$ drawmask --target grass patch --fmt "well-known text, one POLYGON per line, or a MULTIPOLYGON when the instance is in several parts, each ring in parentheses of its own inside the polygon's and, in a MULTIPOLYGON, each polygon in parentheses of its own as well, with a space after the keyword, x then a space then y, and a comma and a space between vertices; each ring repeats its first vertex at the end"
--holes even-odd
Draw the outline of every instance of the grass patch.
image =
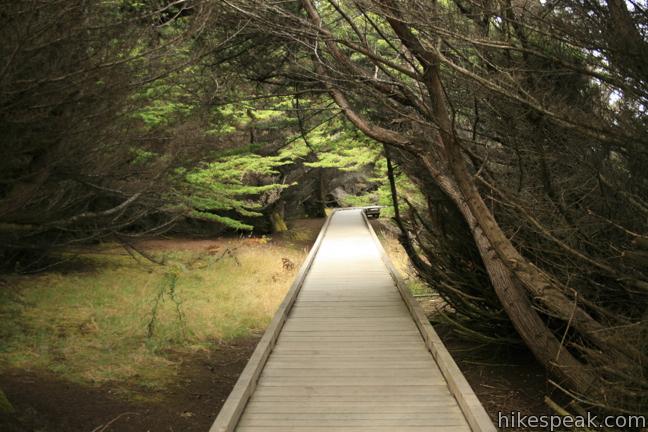
POLYGON ((292 281, 296 270, 287 271, 282 268, 282 258, 286 257, 298 265, 306 255, 303 250, 252 239, 231 241, 216 250, 185 251, 169 250, 164 254, 167 265, 161 266, 147 262, 139 262, 115 249, 108 253, 104 249, 90 250, 82 255, 83 271, 62 273, 54 271, 36 276, 9 277, 0 292, 0 370, 15 368, 24 369, 47 370, 72 381, 96 384, 109 383, 126 388, 133 384, 146 388, 162 388, 172 380, 176 369, 171 352, 192 351, 211 348, 216 344, 259 333, 266 327, 292 281), (232 254, 223 253, 228 247, 232 254))
MULTIPOLYGON (((381 228, 376 229, 376 233, 387 254, 398 271, 406 285, 414 296, 423 296, 432 295, 436 292, 421 280, 416 273, 407 254, 400 243, 395 233, 381 226, 381 228)), ((391 223, 389 222, 381 222, 384 223, 391 223)))

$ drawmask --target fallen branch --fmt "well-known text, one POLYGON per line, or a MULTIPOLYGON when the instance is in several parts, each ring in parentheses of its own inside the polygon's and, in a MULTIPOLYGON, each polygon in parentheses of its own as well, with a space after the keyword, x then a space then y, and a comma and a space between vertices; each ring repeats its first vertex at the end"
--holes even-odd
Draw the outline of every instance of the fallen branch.
POLYGON ((125 412, 121 414, 120 414, 108 422, 93 429, 91 432, 104 432, 114 423, 121 418, 127 415, 138 415, 138 413, 134 412, 125 412))

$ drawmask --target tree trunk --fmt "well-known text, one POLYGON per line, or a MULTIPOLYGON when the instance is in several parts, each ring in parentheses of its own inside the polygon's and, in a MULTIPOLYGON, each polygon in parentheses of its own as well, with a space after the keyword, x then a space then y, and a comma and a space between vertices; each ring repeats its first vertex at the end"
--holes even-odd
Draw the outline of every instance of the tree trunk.
POLYGON ((287 231, 287 226, 284 219, 284 206, 283 202, 279 202, 281 203, 277 203, 269 215, 271 224, 272 232, 277 233, 287 231))
POLYGON ((495 292, 518 334, 540 363, 557 376, 561 378, 580 389, 590 388, 594 378, 576 358, 565 348, 561 344, 544 322, 534 307, 525 291, 515 283, 514 277, 495 252, 489 240, 484 234, 454 181, 436 169, 424 157, 423 162, 436 183, 453 202, 464 218, 469 227, 495 292))
POLYGON ((394 219, 400 231, 399 241, 416 269, 420 271, 426 271, 428 265, 421 260, 415 249, 411 238, 407 229, 402 222, 398 200, 398 195, 395 180, 394 172, 391 157, 390 159, 388 146, 384 145, 384 149, 387 166, 387 173, 391 191, 392 203, 394 210, 394 219))

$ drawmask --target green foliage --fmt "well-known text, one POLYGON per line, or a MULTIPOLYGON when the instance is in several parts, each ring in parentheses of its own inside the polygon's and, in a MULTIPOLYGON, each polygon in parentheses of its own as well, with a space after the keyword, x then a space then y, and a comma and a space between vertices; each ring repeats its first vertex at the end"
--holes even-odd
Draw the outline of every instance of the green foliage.
POLYGON ((211 114, 212 118, 212 123, 210 127, 207 131, 207 135, 224 135, 235 132, 236 130, 248 127, 254 124, 255 127, 263 129, 269 129, 285 127, 294 123, 293 119, 286 117, 285 110, 291 107, 291 98, 283 97, 270 97, 263 101, 263 104, 258 105, 244 102, 234 102, 221 105, 212 110, 211 114))
POLYGON ((131 164, 139 165, 140 164, 144 164, 153 160, 157 156, 154 152, 140 148, 133 148, 132 151, 134 157, 131 164))
POLYGON ((260 180, 267 178, 274 178, 278 173, 277 168, 290 162, 290 160, 281 156, 262 156, 255 154, 244 153, 244 154, 230 156, 205 164, 201 167, 186 173, 180 171, 185 189, 185 200, 190 210, 191 217, 221 223, 231 228, 249 230, 254 227, 218 213, 232 211, 242 216, 249 217, 257 217, 262 215, 259 211, 262 206, 258 198, 266 193, 270 193, 291 186, 272 182, 265 184, 260 180))
MULTIPOLYGON (((156 81, 136 94, 133 99, 143 106, 134 112, 133 117, 141 119, 148 128, 152 128, 171 125, 175 121, 184 119, 192 112, 193 106, 187 102, 188 96, 182 88, 176 85, 156 81)), ((167 81, 172 82, 175 78, 172 74, 167 81)))
POLYGON ((314 162, 306 162, 305 166, 323 168, 337 168, 343 171, 356 171, 373 164, 380 158, 381 147, 374 141, 361 134, 347 123, 338 118, 314 128, 307 136, 308 142, 319 159, 314 162))
MULTIPOLYGON (((387 166, 385 158, 381 157, 373 166, 374 177, 369 179, 379 186, 376 189, 363 194, 346 196, 342 204, 346 206, 361 206, 378 205, 383 206, 381 213, 381 218, 391 218, 395 215, 390 187, 387 175, 387 166)), ((407 208, 406 200, 420 208, 425 206, 425 199, 416 185, 395 166, 395 175, 396 185, 399 196, 399 205, 402 211, 407 208)))
POLYGON ((343 148, 338 147, 327 151, 318 153, 318 161, 304 164, 309 167, 330 168, 337 168, 343 171, 356 171, 375 162, 377 156, 369 149, 362 147, 353 147, 343 148))

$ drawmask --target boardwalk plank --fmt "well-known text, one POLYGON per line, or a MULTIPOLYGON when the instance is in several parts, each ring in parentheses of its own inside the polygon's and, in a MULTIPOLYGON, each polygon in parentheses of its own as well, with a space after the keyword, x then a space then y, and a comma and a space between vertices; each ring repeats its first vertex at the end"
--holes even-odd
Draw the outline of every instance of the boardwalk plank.
MULTIPOLYGON (((219 416, 210 432, 324 432, 436 432, 466 432, 471 430, 465 414, 429 350, 421 332, 421 326, 412 315, 411 307, 394 281, 393 272, 384 262, 384 257, 360 210, 337 211, 329 220, 325 234, 289 305, 283 312, 282 326, 271 340, 270 352, 263 357, 263 363, 253 381, 246 382, 233 402, 228 397, 229 412, 219 416)), ((472 429, 481 432, 494 432, 491 423, 472 429)))
MULTIPOLYGON (((336 426, 243 426, 236 429, 239 432, 394 432, 393 426, 336 426)), ((468 432, 471 430, 466 426, 449 426, 445 425, 441 426, 406 426, 400 425, 397 432, 468 432)))

